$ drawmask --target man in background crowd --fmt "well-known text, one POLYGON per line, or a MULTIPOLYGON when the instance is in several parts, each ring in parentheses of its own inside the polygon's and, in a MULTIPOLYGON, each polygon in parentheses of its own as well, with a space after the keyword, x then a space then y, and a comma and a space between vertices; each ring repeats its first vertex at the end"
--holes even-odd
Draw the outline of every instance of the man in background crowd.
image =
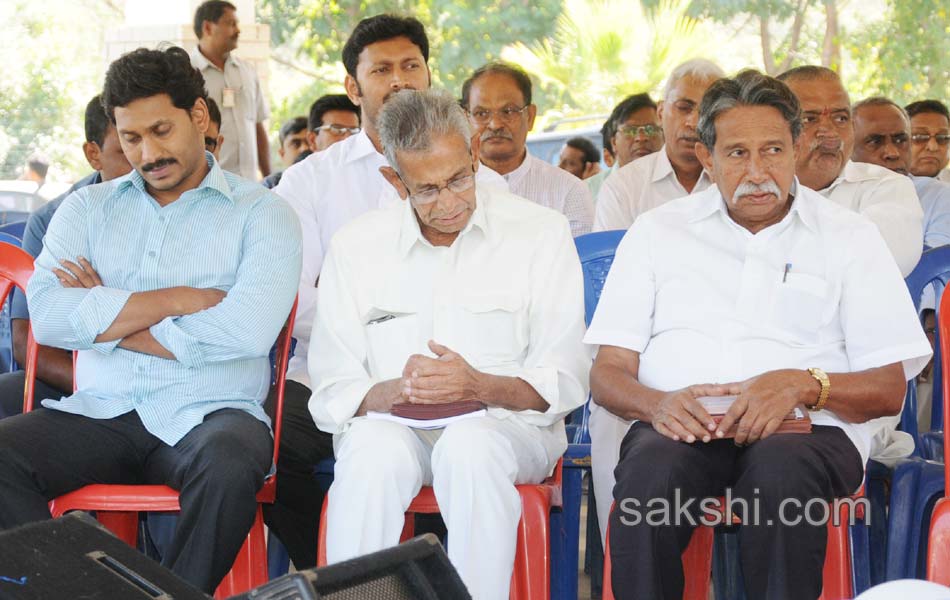
POLYGON ((600 153, 592 142, 584 137, 574 137, 567 140, 559 155, 559 168, 568 172, 581 179, 587 179, 600 172, 600 153))
POLYGON ((911 119, 912 139, 912 157, 911 172, 918 176, 935 177, 950 184, 950 171, 947 167, 950 160, 950 112, 945 104, 938 100, 923 100, 908 104, 905 108, 911 119))

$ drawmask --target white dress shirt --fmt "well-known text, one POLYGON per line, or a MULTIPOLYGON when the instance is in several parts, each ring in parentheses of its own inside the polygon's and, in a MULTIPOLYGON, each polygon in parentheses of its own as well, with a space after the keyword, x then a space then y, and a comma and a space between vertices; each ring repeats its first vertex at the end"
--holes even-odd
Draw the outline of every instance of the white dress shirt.
POLYGON ((417 353, 431 356, 426 343, 431 339, 461 354, 474 368, 487 373, 522 378, 550 405, 546 412, 488 408, 489 416, 515 419, 563 433, 563 417, 587 399, 590 356, 583 345, 583 289, 581 268, 566 220, 556 212, 535 205, 513 195, 484 186, 477 189, 477 206, 465 228, 450 247, 433 247, 422 235, 410 203, 366 214, 339 231, 330 244, 318 291, 318 307, 309 362, 313 393, 309 407, 319 429, 336 434, 346 430, 371 386, 381 381, 399 377, 410 355, 417 353))
POLYGON ((865 216, 876 225, 895 259, 902 275, 907 276, 917 264, 923 249, 923 212, 913 182, 907 177, 874 164, 849 161, 839 176, 827 189, 819 190, 820 194, 840 205, 865 216))
MULTIPOLYGON (((309 387, 310 383, 307 371, 307 354, 316 301, 316 281, 320 274, 326 249, 337 230, 365 212, 401 202, 397 193, 378 170, 388 164, 386 158, 378 152, 364 130, 319 152, 288 168, 274 191, 288 202, 297 212, 303 230, 303 264, 298 299, 298 309, 293 336, 297 341, 294 356, 289 363, 287 377, 309 387)), ((476 175, 479 184, 507 190, 507 185, 502 176, 481 164, 476 175)))
MULTIPOLYGON (((604 182, 600 189, 596 208, 593 231, 598 231, 628 229, 640 215, 649 210, 670 201, 690 194, 678 180, 664 146, 657 152, 641 157, 614 171, 604 182)), ((713 183, 704 170, 691 193, 703 191, 713 183)))
MULTIPOLYGON (((739 381, 776 369, 819 367, 830 373, 857 372, 902 361, 906 379, 915 378, 932 354, 899 272, 878 231, 868 219, 837 207, 801 185, 788 215, 780 222, 754 235, 729 218, 718 188, 672 202, 640 217, 620 243, 585 343, 617 346, 640 352, 639 382, 656 390, 671 391, 693 384, 739 381)), ((841 427, 855 445, 866 463, 877 420, 860 424, 847 422, 827 409, 810 413, 814 424, 841 427)))
POLYGON ((219 153, 219 163, 224 170, 238 174, 247 179, 257 180, 258 158, 256 125, 266 120, 271 115, 255 70, 251 65, 230 54, 225 62, 223 71, 214 65, 196 48, 191 54, 192 65, 202 73, 207 91, 219 108, 222 120, 220 134, 224 140, 219 153), (232 90, 234 105, 229 107, 224 104, 224 92, 226 88, 232 90))
POLYGON ((572 235, 576 237, 590 232, 594 213, 593 200, 586 184, 575 176, 526 152, 525 158, 520 166, 504 176, 512 193, 559 212, 569 220, 572 235))

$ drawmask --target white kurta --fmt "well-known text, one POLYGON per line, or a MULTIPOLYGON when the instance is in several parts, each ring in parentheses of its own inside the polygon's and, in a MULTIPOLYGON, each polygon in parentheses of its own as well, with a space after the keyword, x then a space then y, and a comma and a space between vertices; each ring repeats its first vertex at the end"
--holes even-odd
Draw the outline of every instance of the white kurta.
POLYGON ((590 355, 583 344, 583 294, 581 268, 565 217, 508 193, 478 188, 476 211, 451 247, 433 247, 422 236, 410 205, 395 206, 367 214, 341 229, 332 240, 321 275, 309 363, 313 392, 309 407, 319 429, 335 434, 336 473, 330 492, 327 538, 328 560, 338 561, 397 544, 404 512, 422 484, 432 484, 449 531, 448 554, 475 598, 507 598, 521 504, 514 483, 537 483, 547 476, 567 446, 562 417, 586 401, 590 355), (411 353, 430 354, 425 345, 430 338, 458 352, 477 370, 524 379, 551 405, 546 412, 489 408, 485 417, 457 422, 438 432, 420 432, 393 423, 354 416, 367 392, 377 382, 399 377, 411 353))
MULTIPOLYGON (((641 353, 638 380, 645 386, 669 392, 694 384, 738 382, 774 369, 819 367, 830 373, 861 371, 903 361, 906 379, 914 378, 932 354, 895 262, 876 227, 866 218, 837 206, 806 187, 798 185, 791 211, 782 221, 754 235, 730 219, 718 188, 674 201, 641 216, 621 241, 585 342, 589 344, 617 346, 641 353)), ((609 509, 621 439, 629 426, 595 405, 590 420, 595 491, 602 527, 609 509)), ((881 419, 859 424, 846 422, 829 410, 811 413, 813 424, 841 427, 867 462, 881 419)))

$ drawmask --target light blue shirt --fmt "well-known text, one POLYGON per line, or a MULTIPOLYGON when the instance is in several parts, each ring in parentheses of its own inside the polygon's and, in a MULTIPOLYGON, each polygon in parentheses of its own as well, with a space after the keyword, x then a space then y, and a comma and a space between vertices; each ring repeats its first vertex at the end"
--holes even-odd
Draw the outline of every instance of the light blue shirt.
POLYGON ((931 177, 911 176, 924 213, 924 245, 933 248, 950 244, 950 185, 931 177))
POLYGON ((270 423, 261 406, 270 384, 269 351, 287 317, 295 297, 301 269, 301 237, 298 219, 287 203, 261 186, 220 169, 210 154, 205 153, 211 170, 198 187, 182 194, 179 199, 162 208, 146 191, 143 179, 136 170, 121 178, 78 190, 63 202, 51 221, 27 291, 35 338, 39 343, 79 351, 76 375, 78 391, 66 399, 42 401, 45 407, 98 419, 109 419, 135 410, 149 432, 173 446, 210 413, 225 408, 242 409, 265 423, 270 423), (118 348, 118 341, 97 344, 94 339, 112 324, 132 293, 178 286, 222 289, 228 296, 215 307, 189 315, 167 318, 149 328, 155 339, 178 358, 170 360, 118 348), (89 289, 63 288, 52 270, 62 258, 75 261, 79 255, 89 259, 104 285, 89 289))

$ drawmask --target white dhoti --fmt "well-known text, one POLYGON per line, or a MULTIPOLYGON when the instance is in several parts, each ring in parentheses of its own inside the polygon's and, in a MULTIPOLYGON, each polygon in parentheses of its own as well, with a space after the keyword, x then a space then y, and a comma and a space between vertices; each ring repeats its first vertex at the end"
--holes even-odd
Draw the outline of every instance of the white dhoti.
POLYGON ((398 544, 406 510, 423 485, 432 485, 449 533, 447 554, 475 600, 495 600, 508 597, 522 503, 514 484, 542 482, 567 447, 562 424, 540 429, 514 418, 500 419, 487 416, 460 421, 438 430, 416 430, 392 422, 363 418, 353 421, 348 430, 334 437, 336 461, 334 483, 330 486, 327 531, 327 558, 331 564, 398 544))
POLYGON ((592 402, 590 407, 589 430, 591 441, 591 466, 597 514, 602 544, 605 544, 609 513, 613 498, 613 490, 615 483, 614 470, 618 464, 621 443, 632 422, 619 417, 592 402))

